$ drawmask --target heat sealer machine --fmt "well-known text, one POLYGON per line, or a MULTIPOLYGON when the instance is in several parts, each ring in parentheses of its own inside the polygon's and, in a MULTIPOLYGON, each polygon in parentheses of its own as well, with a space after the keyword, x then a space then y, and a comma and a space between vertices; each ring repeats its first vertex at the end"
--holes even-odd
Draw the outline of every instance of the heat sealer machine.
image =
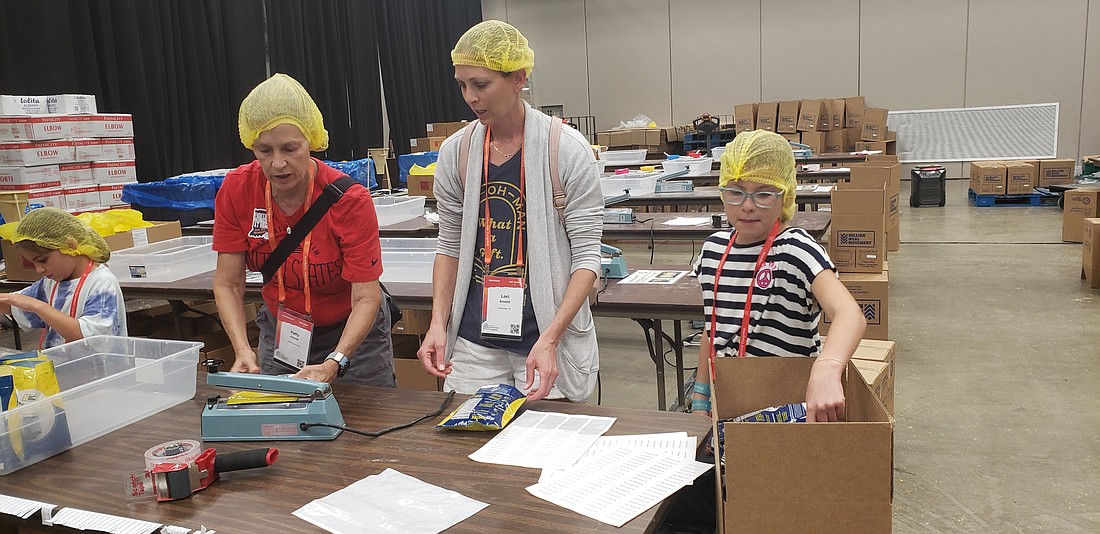
POLYGON ((342 428, 333 428, 327 425, 343 427, 345 423, 329 383, 290 377, 218 371, 223 360, 207 360, 202 363, 208 370, 207 381, 209 385, 240 390, 279 394, 267 401, 261 399, 239 403, 230 398, 215 396, 208 399, 201 416, 201 438, 205 441, 333 440, 342 432, 342 428))
POLYGON ((618 279, 625 278, 629 273, 621 249, 605 244, 601 243, 601 275, 606 278, 613 279, 618 279))

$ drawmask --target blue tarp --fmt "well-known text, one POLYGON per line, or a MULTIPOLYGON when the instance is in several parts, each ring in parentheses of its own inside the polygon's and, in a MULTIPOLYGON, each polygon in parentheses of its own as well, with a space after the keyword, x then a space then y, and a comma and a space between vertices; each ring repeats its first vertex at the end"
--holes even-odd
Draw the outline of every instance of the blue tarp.
POLYGON ((399 168, 399 177, 400 185, 403 186, 407 183, 407 177, 411 168, 415 164, 425 167, 436 162, 438 156, 438 152, 430 151, 432 152, 424 152, 401 155, 397 157, 399 168))

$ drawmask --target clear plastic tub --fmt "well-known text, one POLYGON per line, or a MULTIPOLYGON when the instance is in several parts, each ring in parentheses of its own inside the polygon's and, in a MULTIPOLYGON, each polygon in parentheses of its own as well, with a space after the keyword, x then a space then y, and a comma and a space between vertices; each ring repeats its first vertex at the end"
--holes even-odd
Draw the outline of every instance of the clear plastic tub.
POLYGON ((662 162, 663 170, 667 172, 673 172, 684 169, 688 170, 687 176, 698 176, 709 172, 712 168, 712 163, 713 159, 709 157, 695 158, 682 157, 672 160, 666 160, 662 162))
POLYGON ((385 226, 398 223, 425 215, 425 196, 380 196, 373 199, 379 226, 385 226))
POLYGON ((143 246, 126 249, 112 253, 108 266, 120 281, 130 283, 149 283, 170 282, 215 270, 218 254, 212 250, 212 236, 187 236, 167 240, 143 246))
POLYGON ((636 149, 632 150, 610 150, 600 153, 600 159, 608 162, 610 166, 639 164, 645 161, 647 153, 647 149, 636 149))
POLYGON ((5 475, 191 399, 195 396, 198 358, 203 343, 109 336, 95 336, 42 351, 53 361, 60 392, 2 413, 0 432, 0 475, 5 475))
POLYGON ((625 174, 602 177, 600 181, 602 193, 605 197, 622 195, 627 190, 631 196, 647 195, 655 193, 657 179, 663 173, 647 173, 638 171, 625 174))
POLYGON ((437 244, 436 238, 380 238, 382 253, 383 274, 380 279, 383 283, 392 282, 412 282, 431 283, 437 244))
POLYGON ((722 155, 726 149, 725 145, 717 147, 710 148, 710 156, 715 162, 719 162, 722 155))

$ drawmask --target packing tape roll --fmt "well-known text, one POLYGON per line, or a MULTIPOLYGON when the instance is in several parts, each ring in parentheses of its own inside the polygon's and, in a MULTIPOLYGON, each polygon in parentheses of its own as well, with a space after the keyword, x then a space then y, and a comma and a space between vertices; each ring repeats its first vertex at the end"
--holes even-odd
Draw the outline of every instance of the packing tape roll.
POLYGON ((151 470, 155 465, 165 463, 193 463, 203 450, 199 442, 192 440, 176 440, 160 444, 147 450, 144 455, 146 468, 151 470))

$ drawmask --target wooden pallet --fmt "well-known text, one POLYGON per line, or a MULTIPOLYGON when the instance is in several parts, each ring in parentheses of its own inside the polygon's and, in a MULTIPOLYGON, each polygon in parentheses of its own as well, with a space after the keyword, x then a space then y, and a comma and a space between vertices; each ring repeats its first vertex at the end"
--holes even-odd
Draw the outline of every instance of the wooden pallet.
POLYGON ((977 207, 1010 206, 1038 206, 1042 205, 1042 195, 1038 193, 1011 195, 983 195, 975 193, 973 189, 969 189, 968 194, 970 202, 977 207))

